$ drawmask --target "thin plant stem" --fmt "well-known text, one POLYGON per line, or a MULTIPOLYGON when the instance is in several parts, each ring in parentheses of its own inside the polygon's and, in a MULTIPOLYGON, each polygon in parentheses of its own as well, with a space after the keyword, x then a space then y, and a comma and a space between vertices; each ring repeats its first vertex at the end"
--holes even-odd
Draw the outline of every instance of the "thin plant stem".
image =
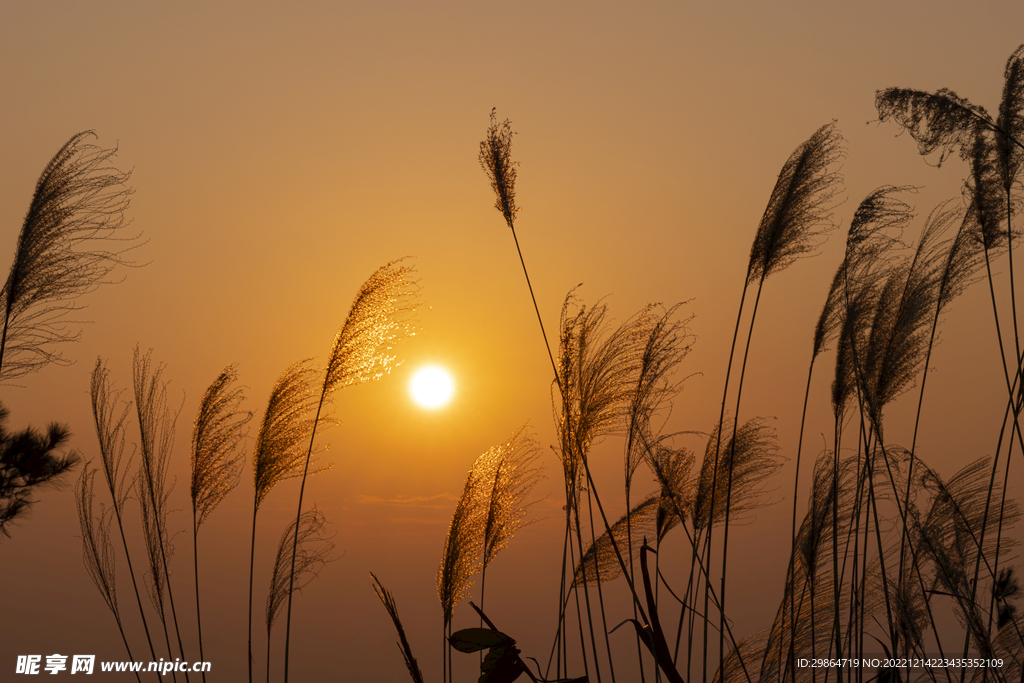
POLYGON ((327 395, 327 377, 325 376, 324 388, 319 401, 311 432, 308 451, 305 460, 299 491, 296 530, 293 541, 293 549, 291 557, 291 564, 286 619, 286 634, 284 664, 284 682, 287 683, 289 670, 290 632, 292 601, 294 590, 295 567, 299 536, 298 529, 301 517, 304 491, 317 428, 323 405, 327 395))

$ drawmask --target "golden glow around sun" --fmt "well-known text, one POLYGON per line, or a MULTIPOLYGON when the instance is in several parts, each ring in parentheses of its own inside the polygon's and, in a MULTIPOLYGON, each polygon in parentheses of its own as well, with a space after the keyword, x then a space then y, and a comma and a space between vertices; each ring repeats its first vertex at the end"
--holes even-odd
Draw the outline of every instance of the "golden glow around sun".
POLYGON ((443 371, 437 368, 426 368, 417 373, 412 383, 412 392, 417 401, 426 406, 433 407, 440 406, 448 400, 452 391, 452 383, 448 375, 443 371))

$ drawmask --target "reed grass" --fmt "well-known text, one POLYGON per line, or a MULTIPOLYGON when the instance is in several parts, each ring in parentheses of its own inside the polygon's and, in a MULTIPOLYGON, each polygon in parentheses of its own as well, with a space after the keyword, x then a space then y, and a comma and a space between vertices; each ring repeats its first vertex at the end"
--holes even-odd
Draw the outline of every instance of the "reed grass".
MULTIPOLYGON (((140 465, 137 488, 142 515, 143 529, 149 563, 150 595, 163 623, 169 658, 174 657, 170 644, 164 601, 166 593, 181 659, 187 658, 182 642, 170 579, 169 559, 174 555, 173 535, 168 530, 169 501, 173 484, 168 481, 168 471, 173 444, 177 414, 173 413, 167 401, 167 384, 163 379, 164 365, 152 368, 151 350, 143 355, 136 346, 133 358, 133 383, 140 438, 140 465)), ((186 682, 190 678, 185 671, 186 682)))
MULTIPOLYGON (((411 319, 416 309, 419 290, 416 282, 412 279, 413 269, 399 260, 388 263, 376 270, 358 291, 346 318, 333 343, 323 377, 319 399, 309 436, 309 442, 300 483, 296 523, 296 527, 300 524, 306 480, 318 425, 325 405, 334 391, 341 388, 379 379, 390 372, 396 361, 394 349, 404 339, 415 334, 411 319)), ((287 596, 284 681, 287 683, 289 670, 290 634, 293 590, 290 586, 287 596)), ((292 553, 293 571, 298 552, 297 546, 299 538, 297 533, 292 540, 295 546, 292 553)))
POLYGON ((326 563, 330 561, 334 545, 326 531, 327 518, 314 506, 301 516, 297 522, 292 522, 281 537, 276 554, 265 610, 265 621, 267 632, 267 650, 266 673, 268 683, 270 679, 271 632, 274 624, 292 592, 300 591, 315 578, 326 563))
POLYGON ((139 234, 130 234, 124 213, 128 208, 132 189, 127 185, 130 175, 115 168, 110 163, 118 149, 102 149, 88 142, 97 135, 92 131, 84 131, 70 138, 45 167, 38 180, 18 240, 13 261, 0 295, 3 312, 3 325, 0 331, 0 381, 9 381, 40 369, 49 363, 68 364, 58 348, 62 344, 77 340, 79 335, 68 315, 81 308, 73 301, 109 281, 109 275, 117 265, 131 265, 126 253, 138 245, 139 234))
POLYGON ((260 505, 275 486, 286 479, 300 476, 300 470, 306 462, 306 444, 313 429, 312 406, 316 398, 313 389, 317 374, 308 359, 293 364, 284 371, 273 386, 256 438, 252 462, 254 483, 253 516, 251 538, 248 604, 248 671, 250 683, 253 675, 252 630, 252 615, 255 557, 256 522, 260 505))
POLYGON ((204 394, 193 427, 191 473, 191 494, 193 517, 193 551, 196 598, 196 611, 200 656, 204 662, 199 582, 198 536, 199 528, 229 492, 239 483, 243 456, 235 453, 244 436, 244 429, 253 414, 241 410, 240 406, 244 399, 244 391, 234 385, 237 380, 237 369, 230 365, 217 377, 204 394))

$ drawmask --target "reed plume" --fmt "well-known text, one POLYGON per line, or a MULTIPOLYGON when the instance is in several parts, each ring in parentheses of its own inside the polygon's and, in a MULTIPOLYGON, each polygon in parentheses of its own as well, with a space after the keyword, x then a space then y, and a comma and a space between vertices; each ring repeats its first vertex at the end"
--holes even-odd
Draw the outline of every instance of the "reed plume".
POLYGON ((244 399, 244 390, 232 386, 237 380, 237 369, 233 364, 221 372, 204 394, 194 423, 192 440, 191 495, 193 514, 193 551, 200 658, 204 660, 199 589, 197 535, 201 525, 223 499, 239 483, 243 456, 234 453, 244 436, 244 428, 253 415, 239 408, 244 399))
POLYGON ((35 501, 31 498, 32 491, 38 487, 55 486, 61 484, 61 478, 79 462, 81 456, 75 451, 60 455, 54 452, 69 440, 70 432, 67 426, 56 423, 49 424, 45 434, 30 427, 20 432, 9 432, 3 424, 9 415, 9 410, 0 402, 0 534, 9 538, 11 527, 20 517, 24 517, 35 501))
POLYGON ((505 443, 489 450, 490 471, 490 490, 486 503, 486 519, 484 531, 483 564, 484 570, 507 545, 517 531, 528 522, 525 517, 529 504, 526 500, 541 478, 540 470, 537 464, 539 457, 539 446, 524 426, 513 433, 505 443))
POLYGON ((313 388, 318 372, 309 366, 311 361, 307 359, 293 364, 284 371, 273 387, 256 439, 253 458, 254 487, 255 491, 254 508, 258 508, 273 487, 284 480, 299 476, 306 454, 306 445, 313 427, 312 413, 316 399, 313 388))
POLYGON ((488 471, 490 470, 489 452, 479 456, 469 472, 462 493, 454 511, 444 545, 441 562, 437 574, 437 589, 443 615, 443 639, 442 678, 447 681, 451 675, 451 665, 448 639, 455 606, 468 595, 472 584, 471 577, 482 569, 483 559, 484 536, 487 520, 487 495, 489 491, 488 471))
POLYGON ((18 239, 14 259, 0 295, 4 317, 0 343, 0 381, 8 381, 37 370, 51 362, 65 364, 69 363, 54 346, 79 339, 80 334, 66 316, 82 307, 73 303, 75 299, 109 281, 108 276, 115 266, 130 263, 123 255, 137 244, 137 235, 126 235, 128 223, 124 217, 132 191, 126 184, 131 173, 123 173, 108 163, 118 150, 100 148, 87 143, 96 133, 85 131, 72 137, 47 164, 39 178, 18 239))
POLYGON ((512 235, 523 270, 551 366, 556 384, 560 381, 559 374, 539 309, 515 230, 514 223, 516 215, 521 209, 515 205, 515 186, 518 162, 513 161, 511 155, 512 132, 510 121, 506 120, 499 124, 496 117, 496 108, 492 108, 489 127, 484 141, 480 142, 478 159, 491 184, 496 196, 495 208, 501 213, 512 235))
MULTIPOLYGON (((415 334, 411 320, 418 303, 418 285, 411 277, 414 271, 412 267, 403 265, 400 259, 381 266, 359 289, 343 325, 336 336, 330 352, 311 432, 300 486, 296 520, 297 526, 302 513, 304 489, 317 428, 325 403, 336 389, 377 379, 390 372, 396 358, 393 352, 396 345, 406 338, 415 334)), ((290 646, 290 630, 293 590, 289 589, 287 596, 285 663, 285 683, 288 679, 290 646)), ((298 553, 297 547, 292 554, 293 562, 298 553)), ((293 542, 299 542, 296 534, 293 542)))
POLYGON ((630 557, 638 557, 645 538, 654 538, 656 533, 656 521, 661 508, 662 498, 658 492, 646 496, 611 526, 611 533, 605 532, 585 549, 574 571, 573 586, 593 586, 610 581, 624 574, 612 541, 613 536, 620 553, 626 554, 630 557))
POLYGON ((192 473, 191 492, 194 516, 194 529, 197 533, 201 525, 228 493, 238 484, 243 462, 243 455, 234 453, 245 435, 244 430, 252 414, 239 408, 245 397, 243 388, 231 386, 237 381, 237 369, 233 364, 221 372, 204 394, 194 423, 192 442, 192 473))
MULTIPOLYGON (((732 368, 746 296, 750 285, 756 283, 756 293, 739 374, 734 412, 738 420, 747 361, 762 290, 767 277, 786 268, 799 258, 811 254, 835 226, 831 214, 842 188, 842 177, 837 168, 846 155, 844 141, 834 121, 821 127, 790 155, 779 174, 752 244, 730 350, 718 423, 724 423, 732 368)), ((719 669, 725 666, 725 614, 727 591, 728 554, 732 484, 730 478, 721 488, 716 481, 711 483, 711 507, 715 507, 714 498, 720 490, 726 496, 721 579, 721 609, 719 635, 719 669)), ((705 548, 709 568, 713 529, 709 525, 705 548)), ((716 440, 715 459, 719 459, 722 433, 719 429, 716 440)), ((709 587, 705 586, 705 612, 709 602, 709 587)), ((707 621, 704 625, 705 654, 707 646, 707 621)), ((715 463, 712 471, 716 476, 719 468, 715 463)), ((733 426, 733 444, 738 421, 733 426)), ((726 476, 731 478, 731 471, 725 471, 726 476)))
MULTIPOLYGON (((173 444, 177 414, 173 414, 167 402, 167 385, 163 378, 164 366, 151 367, 152 349, 142 356, 137 345, 133 357, 133 383, 140 438, 141 463, 137 485, 142 513, 143 527, 150 567, 151 596, 164 624, 165 636, 168 634, 162 595, 166 591, 181 658, 186 658, 181 639, 170 580, 169 561, 174 552, 173 540, 167 529, 168 503, 173 485, 168 483, 167 476, 173 444)), ((168 642, 169 658, 173 656, 168 642)))
POLYGON ((844 141, 834 122, 823 126, 793 152, 782 168, 760 223, 751 249, 746 281, 748 285, 786 268, 797 259, 814 251, 826 232, 834 228, 831 217, 837 196, 842 190, 842 178, 835 166, 845 157, 844 141))
POLYGON ((880 435, 882 409, 910 386, 922 366, 928 347, 934 310, 937 305, 944 257, 940 238, 956 219, 957 213, 940 207, 928 217, 913 258, 908 262, 896 266, 889 274, 879 294, 864 355, 859 359, 863 366, 864 394, 870 414, 880 435))
POLYGON ((639 374, 641 359, 648 343, 647 324, 648 308, 615 328, 607 321, 607 307, 602 302, 590 307, 581 304, 571 291, 563 306, 560 328, 559 373, 562 395, 556 418, 561 444, 561 457, 565 470, 568 502, 571 507, 577 507, 581 481, 584 476, 583 465, 592 443, 600 437, 616 433, 625 428, 639 374))
POLYGON ((515 182, 517 178, 516 167, 519 163, 512 161, 511 154, 512 132, 510 121, 506 120, 499 124, 496 117, 496 108, 493 108, 490 115, 491 124, 487 132, 485 140, 481 142, 478 156, 481 166, 487 175, 496 196, 495 208, 502 213, 508 226, 512 229, 516 213, 520 210, 515 204, 515 182))
POLYGON ((445 629, 450 626, 455 606, 468 595, 472 586, 471 577, 483 567, 484 533, 487 523, 488 500, 489 489, 492 484, 489 478, 492 455, 489 451, 477 458, 469 472, 461 495, 454 511, 446 538, 437 577, 438 596, 441 603, 445 629))
MULTIPOLYGON (((88 574, 114 617, 130 660, 135 660, 125 634, 117 600, 116 585, 116 565, 114 551, 110 538, 110 527, 115 515, 101 507, 99 518, 95 517, 94 504, 94 481, 97 470, 93 469, 86 463, 75 490, 76 503, 83 544, 83 559, 88 574)), ((136 671, 136 679, 141 681, 140 675, 136 671)))
POLYGON ((317 577, 325 564, 331 560, 334 544, 326 533, 326 517, 315 506, 302 514, 297 523, 293 521, 285 531, 279 542, 266 604, 265 617, 267 632, 267 680, 270 680, 270 642, 271 630, 290 593, 301 590, 317 577))
POLYGON ((1024 160, 1024 149, 1013 141, 1024 141, 1024 45, 1020 45, 1008 59, 1004 71, 1004 87, 996 122, 997 132, 997 150, 1005 188, 1008 195, 1018 175, 1024 160))
POLYGON ((631 395, 627 421, 625 455, 625 477, 628 507, 632 477, 647 453, 647 445, 652 441, 654 430, 650 423, 658 413, 669 408, 671 400, 680 392, 683 383, 669 379, 692 349, 693 339, 686 327, 692 317, 682 321, 671 319, 681 304, 676 304, 668 309, 658 318, 649 323, 636 374, 636 382, 631 395))
POLYGON ((656 537, 659 544, 674 526, 684 523, 687 517, 692 515, 696 483, 693 471, 696 456, 685 448, 670 448, 660 443, 645 449, 647 453, 646 461, 651 469, 660 488, 659 503, 656 519, 656 537))
POLYGON ((993 126, 991 118, 985 109, 975 105, 952 90, 944 88, 932 93, 911 89, 895 87, 877 91, 875 105, 881 122, 893 121, 916 141, 921 155, 928 156, 939 150, 938 165, 956 151, 966 158, 978 128, 993 126))
POLYGON ((112 511, 116 519, 137 604, 153 660, 157 658, 149 629, 123 527, 122 511, 138 475, 130 477, 132 457, 124 460, 125 441, 131 405, 126 402, 119 408, 121 392, 112 389, 108 370, 102 358, 98 358, 91 377, 90 390, 92 409, 101 456, 101 466, 112 500, 112 511))
POLYGON ((399 616, 396 603, 392 594, 387 590, 376 576, 371 572, 372 577, 375 583, 374 588, 375 593, 382 603, 392 620, 397 632, 399 639, 398 647, 401 652, 413 683, 423 683, 423 677, 412 651, 399 616))
POLYGON ((252 617, 256 520, 259 507, 272 488, 285 479, 299 476, 306 459, 306 445, 313 430, 313 410, 316 399, 313 389, 317 372, 309 366, 309 359, 292 364, 284 371, 274 385, 257 434, 253 457, 254 494, 250 560, 248 627, 248 649, 249 681, 252 682, 252 617))
POLYGON ((693 507, 693 524, 696 531, 725 522, 727 497, 724 490, 715 491, 714 487, 724 488, 729 478, 727 472, 731 471, 732 493, 729 505, 733 514, 747 514, 767 504, 766 493, 766 480, 781 467, 782 458, 778 453, 779 449, 774 430, 760 418, 752 418, 737 430, 732 430, 732 420, 725 422, 724 431, 735 431, 735 435, 721 449, 722 457, 716 457, 717 444, 722 426, 717 426, 709 436, 695 495, 693 507))

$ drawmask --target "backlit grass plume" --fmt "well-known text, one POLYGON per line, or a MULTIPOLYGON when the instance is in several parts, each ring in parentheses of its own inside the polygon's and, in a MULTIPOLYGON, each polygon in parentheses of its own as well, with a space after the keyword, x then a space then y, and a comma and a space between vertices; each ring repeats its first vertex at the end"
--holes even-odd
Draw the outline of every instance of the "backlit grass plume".
POLYGON ((313 389, 317 374, 308 359, 293 364, 284 371, 273 387, 256 439, 253 457, 253 469, 255 493, 254 508, 258 508, 273 487, 285 479, 299 476, 306 453, 306 448, 313 426, 313 414, 316 398, 313 389))
MULTIPOLYGON (((296 520, 297 526, 301 517, 305 484, 317 428, 325 404, 336 389, 377 379, 390 372, 396 358, 394 350, 401 341, 415 334, 411 319, 417 307, 419 290, 416 281, 412 279, 413 268, 402 264, 401 259, 386 264, 373 273, 363 284, 357 293, 344 323, 336 336, 329 355, 309 442, 300 486, 296 520)), ((293 590, 289 590, 287 596, 285 660, 285 683, 288 679, 290 646, 290 631, 293 590)), ((297 549, 292 553, 293 561, 297 554, 297 549)))
POLYGON ((958 151, 966 158, 979 127, 991 127, 993 122, 985 109, 977 106, 950 89, 943 88, 933 93, 913 89, 892 87, 876 92, 875 105, 881 122, 893 121, 912 136, 917 143, 921 156, 927 156, 939 150, 939 165, 952 153, 958 151))
POLYGON ((200 658, 204 660, 199 589, 197 535, 201 525, 223 499, 239 482, 243 456, 234 452, 244 436, 243 431, 252 414, 241 410, 240 406, 244 399, 244 391, 239 387, 233 386, 237 379, 237 371, 233 364, 220 373, 204 394, 193 428, 192 449, 191 494, 193 513, 193 551, 200 658))
POLYGON ((253 415, 239 408, 245 398, 243 389, 234 385, 237 380, 237 369, 233 364, 220 373, 204 394, 193 428, 192 449, 192 470, 191 493, 196 531, 228 493, 237 485, 242 467, 243 455, 234 453, 244 437, 244 428, 253 415))
POLYGON ((483 555, 488 513, 488 499, 493 483, 493 453, 489 450, 477 458, 467 476, 462 493, 456 505, 445 541, 440 565, 437 574, 437 589, 443 615, 443 638, 442 679, 447 680, 452 675, 448 639, 455 606, 468 595, 473 584, 470 578, 483 567, 483 555))
POLYGON ((511 435, 507 442, 488 450, 491 463, 490 490, 487 500, 487 512, 484 533, 483 563, 485 569, 508 543, 517 531, 526 523, 527 498, 540 480, 540 471, 537 463, 540 448, 524 426, 511 435))
POLYGON ((297 524, 293 521, 281 537, 276 554, 266 606, 265 617, 267 632, 267 680, 270 681, 270 642, 271 630, 290 592, 300 591, 315 578, 326 563, 330 561, 334 545, 326 533, 326 518, 315 506, 300 517, 297 524))
POLYGON ((91 130, 72 137, 48 163, 39 178, 18 239, 14 259, 0 295, 4 323, 0 339, 0 381, 8 381, 39 369, 50 362, 67 363, 55 346, 79 338, 66 315, 80 308, 73 300, 108 281, 107 277, 116 265, 129 263, 123 256, 137 238, 126 234, 127 222, 124 217, 132 191, 126 184, 131 173, 123 173, 109 164, 117 149, 102 149, 87 142, 96 135, 91 130))
POLYGON ((152 369, 151 350, 143 356, 136 346, 133 358, 133 382, 140 437, 141 462, 137 485, 150 570, 151 596, 162 619, 170 657, 174 657, 171 651, 162 596, 166 592, 181 657, 185 658, 170 580, 169 561, 174 551, 172 537, 167 528, 168 504, 173 485, 168 482, 168 471, 173 444, 177 414, 173 413, 167 403, 167 385, 163 378, 164 365, 152 369))
POLYGON ((272 488, 285 479, 299 476, 306 457, 306 448, 313 430, 313 410, 316 399, 313 388, 317 376, 308 359, 293 364, 284 371, 273 387, 256 439, 253 458, 254 494, 251 542, 249 588, 248 646, 249 681, 252 682, 252 616, 256 522, 259 507, 272 488))
POLYGON ((487 499, 491 483, 489 479, 490 457, 489 452, 479 457, 469 472, 462 492, 453 514, 445 541, 441 563, 437 575, 437 587, 446 630, 451 623, 455 606, 467 595, 472 584, 471 577, 479 571, 483 563, 484 532, 487 522, 487 499))
MULTIPOLYGON (((733 516, 750 512, 766 504, 766 480, 781 467, 781 459, 774 430, 759 418, 753 418, 740 427, 730 441, 721 447, 721 458, 716 458, 716 444, 719 440, 718 427, 709 436, 694 501, 693 524, 697 531, 725 521, 727 510, 727 500, 733 516), (713 487, 724 489, 729 478, 729 470, 731 474, 732 489, 731 498, 726 496, 724 490, 714 492, 713 487), (715 473, 716 461, 719 472, 715 473)), ((726 423, 723 431, 733 431, 731 421, 726 423)))
POLYGON ((662 501, 660 493, 655 493, 646 496, 611 526, 611 535, 607 530, 593 543, 588 546, 576 566, 574 573, 573 586, 591 586, 610 581, 623 574, 622 567, 615 550, 616 545, 619 552, 631 557, 637 556, 645 539, 654 539, 656 532, 656 522, 662 501))
POLYGON ((399 616, 396 603, 392 594, 387 590, 376 576, 371 572, 375 584, 374 589, 375 593, 381 601, 392 620, 397 632, 399 639, 398 647, 402 653, 406 666, 414 683, 424 683, 423 677, 412 651, 399 616))

